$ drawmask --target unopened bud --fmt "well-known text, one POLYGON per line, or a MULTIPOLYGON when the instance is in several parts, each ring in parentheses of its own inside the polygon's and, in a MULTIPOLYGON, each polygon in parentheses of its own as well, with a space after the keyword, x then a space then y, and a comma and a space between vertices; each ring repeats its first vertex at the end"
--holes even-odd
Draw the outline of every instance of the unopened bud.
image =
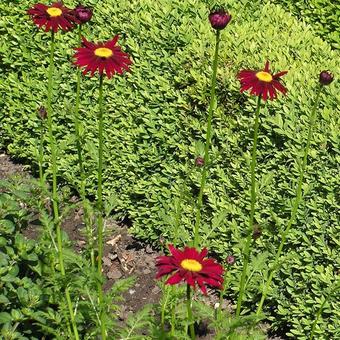
POLYGON ((204 158, 199 156, 199 158, 198 156, 195 160, 195 165, 198 167, 200 167, 204 166, 204 158))
POLYGON ((210 13, 209 16, 209 20, 211 24, 212 27, 217 30, 221 30, 225 28, 227 26, 231 19, 231 15, 224 11, 226 10, 223 9, 219 9, 215 11, 210 13))
POLYGON ((253 239, 256 240, 261 236, 262 232, 262 231, 259 225, 254 225, 253 234, 253 239))
POLYGON ((320 73, 319 80, 322 85, 328 85, 333 81, 334 77, 332 73, 328 71, 325 70, 320 73))
POLYGON ((47 111, 45 107, 43 106, 41 106, 38 110, 40 118, 43 120, 45 120, 47 117, 47 111))
POLYGON ((235 263, 235 257, 231 255, 229 255, 226 259, 227 264, 232 265, 235 263))
POLYGON ((93 13, 91 9, 86 7, 82 5, 78 5, 74 10, 74 14, 76 18, 77 19, 78 19, 81 24, 85 23, 91 20, 93 13))

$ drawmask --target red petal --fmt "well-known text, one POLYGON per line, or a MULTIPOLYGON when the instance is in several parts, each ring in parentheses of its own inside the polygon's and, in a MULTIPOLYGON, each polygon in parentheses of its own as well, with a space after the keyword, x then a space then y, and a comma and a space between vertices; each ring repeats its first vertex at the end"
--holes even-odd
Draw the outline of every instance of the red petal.
POLYGON ((178 268, 176 268, 172 266, 163 266, 161 267, 160 267, 156 275, 156 279, 157 279, 165 275, 167 275, 176 270, 178 268))
POLYGON ((272 83, 273 86, 279 91, 284 94, 286 94, 287 90, 278 80, 274 80, 272 83))
POLYGON ((288 71, 282 71, 272 76, 274 79, 277 79, 284 75, 288 73, 288 71))
POLYGON ((269 73, 269 62, 267 59, 265 66, 264 71, 269 73))
POLYGON ((205 248, 200 252, 199 257, 199 258, 201 261, 207 256, 208 252, 207 248, 205 248))
POLYGON ((119 35, 116 35, 113 39, 105 43, 105 47, 107 47, 111 49, 114 49, 117 42, 119 38, 119 35))
POLYGON ((175 273, 174 275, 169 278, 166 282, 166 284, 168 284, 173 285, 178 283, 183 279, 180 275, 179 273, 175 273))
POLYGON ((179 260, 183 260, 183 253, 179 250, 175 248, 172 244, 168 244, 170 245, 168 247, 171 253, 175 258, 179 260))

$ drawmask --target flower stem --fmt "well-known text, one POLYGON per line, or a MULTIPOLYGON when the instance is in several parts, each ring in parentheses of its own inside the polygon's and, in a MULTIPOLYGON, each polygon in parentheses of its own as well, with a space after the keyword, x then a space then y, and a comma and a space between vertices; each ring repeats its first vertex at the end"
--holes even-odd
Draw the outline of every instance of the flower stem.
MULTIPOLYGON (((77 152, 80 175, 80 187, 79 192, 81 200, 83 204, 84 214, 84 220, 87 237, 87 244, 90 254, 91 264, 94 269, 95 266, 95 261, 93 245, 93 235, 90 222, 90 216, 87 202, 86 198, 85 179, 85 175, 83 162, 82 147, 83 140, 80 134, 80 120, 79 116, 80 94, 81 75, 81 71, 78 67, 77 74, 76 101, 75 103, 74 118, 76 141, 77 152)), ((81 25, 78 25, 78 36, 79 44, 81 44, 81 25)))
POLYGON ((43 167, 43 151, 44 133, 44 119, 41 118, 40 123, 40 132, 39 151, 39 177, 41 188, 45 187, 44 186, 44 182, 43 167))
POLYGON ((241 307, 245 290, 245 285, 247 270, 249 262, 252 242, 253 227, 254 221, 255 210, 256 196, 256 184, 255 173, 256 163, 257 145, 259 125, 259 116, 261 105, 261 96, 258 96, 257 106, 255 114, 254 133, 253 140, 253 144, 251 166, 251 188, 250 192, 251 200, 251 208, 250 213, 248 234, 247 236, 245 248, 243 254, 244 259, 242 272, 240 281, 238 301, 237 302, 236 316, 240 316, 241 307))
POLYGON ((209 165, 209 151, 211 143, 212 131, 212 121, 213 113, 216 107, 216 96, 215 92, 216 88, 216 82, 218 59, 218 55, 220 39, 220 30, 216 30, 216 40, 214 57, 213 62, 213 70, 211 83, 210 96, 210 100, 208 118, 205 147, 204 154, 204 164, 202 172, 200 187, 197 204, 197 208, 196 217, 194 228, 194 247, 199 247, 199 226, 201 222, 201 212, 203 204, 203 195, 205 187, 207 176, 207 172, 209 165))
MULTIPOLYGON (((98 233, 98 277, 102 278, 102 268, 103 246, 103 209, 102 186, 103 157, 103 91, 103 75, 101 75, 99 85, 99 115, 98 119, 99 123, 98 128, 98 138, 99 144, 98 151, 99 155, 98 162, 98 177, 97 200, 98 219, 97 223, 98 233)), ((100 307, 100 311, 101 331, 102 340, 106 340, 106 332, 104 318, 105 318, 104 311, 104 303, 103 284, 100 280, 98 283, 98 294, 100 307)))
MULTIPOLYGON (((61 230, 58 206, 57 179, 57 157, 56 144, 55 139, 53 135, 52 106, 53 80, 54 65, 54 61, 55 39, 54 33, 52 30, 51 42, 50 63, 49 65, 48 80, 47 111, 49 138, 51 152, 52 174, 52 193, 53 215, 54 225, 56 229, 59 264, 61 275, 65 278, 65 272, 63 255, 63 251, 61 230)), ((65 291, 66 298, 69 311, 74 334, 76 340, 79 340, 79 337, 71 300, 70 295, 68 288, 66 288, 65 291)))
POLYGON ((220 292, 219 300, 219 304, 216 313, 216 320, 219 322, 221 322, 222 318, 222 307, 225 293, 226 293, 229 283, 230 270, 225 270, 223 280, 223 288, 220 292))
POLYGON ((170 295, 170 293, 171 287, 166 286, 163 282, 162 286, 163 298, 161 304, 161 329, 163 335, 164 333, 165 327, 165 313, 170 295))
POLYGON ((274 262, 270 270, 269 275, 263 290, 260 302, 255 315, 259 315, 262 311, 263 304, 268 293, 269 288, 273 278, 274 273, 277 269, 279 260, 288 234, 292 226, 295 222, 298 209, 302 196, 302 186, 305 172, 307 164, 308 155, 310 147, 313 130, 316 120, 316 110, 318 106, 322 87, 320 86, 318 89, 316 99, 310 115, 309 123, 309 127, 306 145, 304 151, 303 162, 301 167, 297 186, 296 191, 296 197, 292 208, 291 215, 286 228, 283 232, 281 237, 281 241, 275 257, 274 262))
POLYGON ((195 340, 195 334, 193 316, 191 302, 192 304, 191 295, 191 288, 189 284, 187 284, 187 288, 186 292, 187 296, 187 310, 189 326, 190 334, 192 340, 195 340))
POLYGON ((323 301, 319 308, 314 321, 312 327, 310 335, 309 340, 313 340, 316 327, 326 303, 329 299, 333 293, 333 292, 338 290, 340 287, 340 283, 339 278, 335 283, 329 290, 328 294, 325 296, 323 301))
POLYGON ((175 330, 176 317, 175 312, 175 306, 171 306, 171 326, 170 337, 173 338, 174 338, 175 330))
POLYGON ((325 297, 316 315, 316 317, 313 323, 311 333, 309 339, 310 340, 312 340, 313 339, 316 327, 317 324, 324 307, 327 301, 328 295, 327 298, 325 297))

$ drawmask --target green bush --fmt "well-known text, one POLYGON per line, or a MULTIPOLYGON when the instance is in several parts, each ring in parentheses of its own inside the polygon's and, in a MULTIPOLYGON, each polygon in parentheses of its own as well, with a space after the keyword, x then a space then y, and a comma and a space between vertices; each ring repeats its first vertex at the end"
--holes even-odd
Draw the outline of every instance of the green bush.
POLYGON ((330 0, 314 0, 310 1, 298 0, 269 0, 272 2, 280 5, 285 8, 299 18, 312 25, 318 35, 331 44, 332 48, 339 50, 340 48, 340 25, 339 21, 340 13, 340 4, 338 1, 330 0))
MULTIPOLYGON (((106 103, 105 128, 105 191, 108 210, 112 210, 121 218, 128 216, 133 222, 132 230, 139 237, 157 243, 160 235, 170 241, 178 234, 184 243, 189 238, 194 218, 194 208, 190 196, 195 197, 199 184, 199 171, 193 167, 194 159, 200 151, 205 132, 209 96, 207 89, 209 84, 214 37, 207 20, 208 6, 197 0, 128 1, 92 0, 85 3, 94 7, 94 18, 84 34, 91 40, 107 40, 117 33, 125 51, 131 54, 134 62, 131 73, 105 82, 106 103), (173 204, 182 196, 188 197, 187 204, 181 204, 180 231, 174 230, 173 204)), ((211 249, 223 257, 233 252, 239 259, 233 270, 236 282, 241 269, 240 253, 248 220, 249 170, 253 115, 255 99, 239 94, 239 85, 235 76, 240 68, 262 68, 266 60, 270 60, 275 71, 286 69, 290 72, 284 77, 289 91, 287 97, 268 104, 261 114, 258 165, 259 193, 256 220, 263 230, 262 236, 257 242, 256 254, 266 249, 268 258, 255 256, 247 301, 251 307, 259 297, 259 286, 263 281, 258 269, 266 266, 279 242, 279 235, 289 215, 299 169, 296 160, 304 144, 307 123, 319 72, 326 68, 338 74, 338 53, 313 33, 310 26, 299 22, 279 6, 234 0, 226 4, 233 16, 232 22, 222 34, 220 67, 218 73, 218 109, 215 116, 212 158, 213 162, 204 199, 207 203, 201 228, 203 237, 211 249)), ((287 242, 284 269, 277 275, 266 308, 272 315, 274 329, 287 333, 293 338, 306 339, 325 288, 336 280, 339 255, 337 208, 335 189, 338 184, 338 124, 339 86, 335 81, 323 97, 304 188, 305 202, 300 206, 297 224, 287 242)), ((49 36, 33 27, 25 11, 34 1, 24 0, 16 6, 1 3, 0 33, 3 38, 0 49, 1 85, 0 142, 13 155, 35 163, 39 126, 37 108, 46 101, 46 72, 48 64, 49 36)), ((77 185, 76 160, 72 116, 76 77, 71 61, 77 34, 69 33, 57 35, 57 61, 53 107, 58 127, 60 178, 72 185, 77 185)), ((85 78, 82 84, 81 112, 85 140, 88 195, 95 195, 96 144, 97 78, 85 78)), ((321 340, 339 336, 339 300, 334 297, 316 331, 321 340)), ((73 6, 77 1, 65 1, 66 5, 73 6)))

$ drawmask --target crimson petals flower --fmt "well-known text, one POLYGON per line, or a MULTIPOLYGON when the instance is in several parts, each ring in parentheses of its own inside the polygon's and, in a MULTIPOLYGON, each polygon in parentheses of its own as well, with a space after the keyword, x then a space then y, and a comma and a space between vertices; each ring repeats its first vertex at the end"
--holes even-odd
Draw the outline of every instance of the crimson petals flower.
POLYGON ((156 259, 156 265, 158 269, 156 280, 168 274, 174 274, 167 279, 166 284, 174 285, 180 283, 181 281, 185 281, 195 289, 197 283, 203 294, 207 294, 206 284, 214 287, 221 288, 223 281, 223 267, 213 259, 209 258, 205 258, 208 252, 206 248, 199 252, 195 248, 187 247, 182 251, 173 247, 173 245, 169 245, 169 249, 172 255, 168 256, 161 256, 156 259))
POLYGON ((76 66, 84 68, 83 74, 90 72, 92 77, 97 70, 101 76, 105 72, 108 78, 111 78, 115 73, 122 74, 124 70, 129 70, 129 65, 132 63, 128 54, 121 51, 121 47, 116 44, 119 38, 118 34, 113 39, 106 42, 96 44, 88 41, 83 36, 82 41, 82 47, 76 49, 75 57, 76 61, 74 63, 76 66))
POLYGON ((49 6, 39 3, 35 4, 32 8, 30 8, 27 12, 31 17, 34 23, 40 28, 45 27, 45 31, 47 32, 51 30, 56 33, 60 27, 63 31, 67 31, 73 28, 73 24, 76 20, 73 14, 72 15, 72 10, 66 7, 60 2, 54 2, 49 6))
POLYGON ((284 71, 271 75, 269 68, 269 61, 267 61, 264 70, 260 71, 250 70, 241 70, 238 74, 238 78, 241 84, 241 92, 249 90, 251 95, 261 96, 265 102, 269 97, 271 101, 272 100, 277 98, 277 90, 286 95, 287 90, 281 83, 281 77, 289 71, 284 71))

